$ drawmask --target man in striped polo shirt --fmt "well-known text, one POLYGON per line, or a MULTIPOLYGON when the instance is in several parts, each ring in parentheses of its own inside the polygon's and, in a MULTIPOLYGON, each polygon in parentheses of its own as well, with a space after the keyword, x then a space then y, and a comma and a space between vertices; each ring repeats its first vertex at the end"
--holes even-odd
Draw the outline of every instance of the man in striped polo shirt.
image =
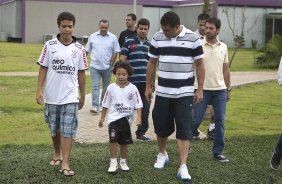
POLYGON ((148 129, 148 118, 150 106, 145 97, 146 79, 146 68, 149 58, 148 54, 148 50, 150 46, 150 42, 147 40, 147 36, 149 29, 150 24, 149 20, 143 18, 138 21, 137 26, 137 36, 134 36, 127 38, 121 50, 120 56, 120 60, 124 61, 128 60, 134 69, 133 76, 129 77, 129 81, 133 83, 137 87, 141 97, 143 103, 142 116, 142 123, 138 128, 136 132, 136 138, 140 140, 149 141, 150 139, 145 134, 148 129))
POLYGON ((147 78, 145 95, 148 101, 151 102, 157 63, 158 63, 158 85, 156 89, 156 97, 153 112, 153 120, 159 148, 159 153, 154 167, 161 170, 169 160, 166 150, 166 145, 167 139, 174 131, 176 125, 176 135, 180 159, 180 166, 177 175, 179 179, 187 181, 192 180, 186 165, 188 154, 189 145, 192 138, 192 108, 193 100, 197 103, 201 102, 203 98, 203 84, 205 73, 204 66, 202 58, 204 57, 200 39, 195 33, 181 25, 179 17, 176 13, 169 11, 163 15, 160 22, 161 24, 162 31, 156 33, 153 37, 149 51, 150 58, 147 67, 147 78), (198 82, 198 88, 194 94, 194 73, 193 65, 195 62, 198 82))

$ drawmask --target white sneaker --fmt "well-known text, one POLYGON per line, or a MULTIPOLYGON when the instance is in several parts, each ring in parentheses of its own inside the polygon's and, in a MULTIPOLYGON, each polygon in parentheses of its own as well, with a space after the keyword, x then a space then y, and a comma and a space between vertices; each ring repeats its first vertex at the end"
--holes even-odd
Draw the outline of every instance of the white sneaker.
POLYGON ((169 162, 169 158, 167 153, 164 154, 160 153, 157 155, 157 159, 154 165, 154 168, 159 169, 165 168, 163 167, 169 162))
POLYGON ((120 161, 120 167, 122 171, 129 171, 129 167, 127 165, 126 161, 120 161))
POLYGON ((110 166, 108 170, 109 173, 115 173, 116 172, 118 168, 118 164, 117 161, 111 161, 110 164, 110 166))
POLYGON ((191 176, 188 171, 188 169, 186 165, 187 164, 183 164, 179 169, 178 171, 177 178, 183 181, 190 181, 192 180, 191 176))
POLYGON ((98 108, 97 107, 93 107, 90 111, 92 113, 97 114, 98 112, 98 108))

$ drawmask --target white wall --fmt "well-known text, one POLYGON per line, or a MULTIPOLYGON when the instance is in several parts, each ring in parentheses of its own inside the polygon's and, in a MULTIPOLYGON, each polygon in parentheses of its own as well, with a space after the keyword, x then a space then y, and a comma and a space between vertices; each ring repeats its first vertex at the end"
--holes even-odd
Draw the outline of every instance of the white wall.
POLYGON ((0 32, 3 32, 8 33, 8 36, 15 37, 21 37, 21 19, 20 21, 21 15, 21 1, 12 1, 14 2, 7 3, 0 6, 0 18, 1 16, 0 23, 0 32))
POLYGON ((175 7, 174 6, 173 11, 177 13, 179 15, 181 24, 192 31, 195 31, 197 28, 197 22, 198 16, 201 12, 202 14, 203 6, 202 4, 198 4, 198 5, 185 6, 175 7))
POLYGON ((167 12, 167 11, 171 11, 171 8, 167 8, 149 7, 143 7, 143 11, 142 15, 143 18, 147 18, 150 22, 150 27, 148 35, 148 38, 150 41, 154 33, 158 32, 161 29, 160 24, 160 20, 163 14, 167 12))
MULTIPOLYGON (((256 40, 258 41, 257 48, 260 48, 265 46, 265 31, 269 31, 264 29, 266 28, 265 27, 266 15, 271 12, 282 12, 282 9, 263 8, 259 8, 245 7, 245 19, 246 18, 244 31, 245 41, 245 46, 246 48, 250 48, 252 47, 251 42, 251 40, 256 40)), ((235 20, 234 17, 234 7, 226 7, 222 6, 218 8, 218 16, 221 20, 222 24, 221 29, 219 36, 220 39, 225 42, 228 46, 229 47, 234 47, 234 43, 232 33, 228 25, 227 17, 223 11, 228 10, 229 18, 232 28, 235 22, 235 34, 239 35, 241 30, 242 30, 242 10, 244 7, 236 7, 235 10, 235 20)))
MULTIPOLYGON (((105 19, 109 20, 110 26, 109 31, 113 33, 118 37, 121 31, 126 28, 125 23, 125 18, 127 14, 133 12, 133 5, 116 4, 86 3, 56 2, 38 1, 26 1, 26 43, 43 43, 43 35, 46 33, 50 34, 54 34, 58 33, 58 27, 56 22, 58 14, 64 11, 68 11, 73 13, 76 18, 75 35, 79 37, 90 34, 98 30, 98 24, 101 19, 105 19)), ((137 13, 137 17, 140 17, 142 13, 142 6, 138 5, 136 9, 137 13)))

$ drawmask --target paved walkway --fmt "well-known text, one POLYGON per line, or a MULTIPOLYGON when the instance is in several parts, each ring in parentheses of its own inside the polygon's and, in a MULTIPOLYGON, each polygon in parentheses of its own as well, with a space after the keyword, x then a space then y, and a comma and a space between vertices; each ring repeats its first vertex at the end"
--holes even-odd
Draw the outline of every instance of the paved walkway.
MULTIPOLYGON (((96 115, 90 113, 91 105, 91 94, 86 95, 86 100, 85 105, 83 109, 79 111, 79 124, 77 134, 76 141, 82 143, 101 143, 108 142, 108 134, 106 122, 103 128, 98 128, 98 123, 100 118, 100 114, 96 115)), ((236 87, 252 83, 264 82, 277 79, 277 72, 231 72, 231 82, 233 87, 236 87)), ((153 127, 152 118, 150 112, 149 119, 149 129, 146 134, 149 137, 155 141, 156 138, 153 127)), ((135 135, 136 127, 133 122, 132 127, 132 138, 135 139, 135 135)), ((174 134, 170 136, 170 139, 176 139, 174 134)), ((154 104, 151 104, 151 111, 152 109, 154 104)))
MULTIPOLYGON (((91 108, 91 94, 87 94, 84 108, 78 112, 79 123, 77 133, 76 142, 85 143, 101 143, 108 142, 108 134, 106 122, 103 128, 98 128, 98 122, 100 118, 100 114, 96 115, 89 112, 91 108)), ((233 87, 236 87, 248 84, 255 83, 264 82, 272 80, 276 80, 277 76, 277 72, 231 72, 231 82, 233 87)), ((39 72, 0 72, 0 76, 37 76, 39 72)), ((150 112, 149 119, 149 129, 146 134, 148 136, 155 141, 156 138, 153 127, 151 114, 150 112)), ((132 127, 132 136, 135 140, 135 135, 136 127, 133 122, 132 127)), ((174 133, 169 139, 175 139, 174 133)), ((152 102, 151 109, 152 110, 154 104, 152 102)), ((86 73, 89 74, 89 71, 86 73)))

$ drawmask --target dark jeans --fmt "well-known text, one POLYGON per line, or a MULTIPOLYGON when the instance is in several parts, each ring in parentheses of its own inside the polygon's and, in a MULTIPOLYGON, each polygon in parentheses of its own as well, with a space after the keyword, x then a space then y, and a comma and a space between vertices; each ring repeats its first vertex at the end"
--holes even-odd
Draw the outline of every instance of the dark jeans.
POLYGON ((200 103, 194 104, 194 117, 192 125, 192 128, 193 134, 194 136, 201 123, 205 113, 207 105, 210 104, 212 105, 214 109, 215 127, 214 137, 213 154, 221 154, 224 148, 224 133, 225 119, 226 111, 227 95, 227 91, 225 90, 214 90, 216 91, 208 90, 204 90, 203 93, 203 101, 200 103))
POLYGON ((141 124, 138 128, 136 132, 135 132, 137 136, 140 136, 145 134, 148 129, 149 126, 148 121, 149 112, 150 108, 150 104, 147 101, 145 97, 145 95, 146 83, 144 82, 140 83, 134 83, 134 84, 137 88, 140 94, 143 105, 142 114, 141 119, 142 117, 142 121, 141 124))
POLYGON ((282 154, 282 132, 281 134, 277 144, 275 148, 275 152, 279 160, 281 160, 282 154))

